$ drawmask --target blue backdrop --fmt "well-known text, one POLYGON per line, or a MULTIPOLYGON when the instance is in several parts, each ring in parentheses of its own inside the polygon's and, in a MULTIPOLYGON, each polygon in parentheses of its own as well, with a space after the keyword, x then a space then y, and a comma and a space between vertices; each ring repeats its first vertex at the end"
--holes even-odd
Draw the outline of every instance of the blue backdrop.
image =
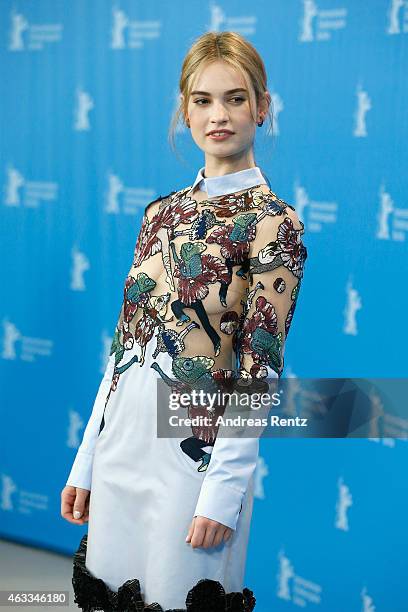
MULTIPOLYGON (((304 224, 308 257, 300 299, 285 352, 285 376, 407 377, 407 312, 408 50, 408 0, 271 0, 207 2, 188 0, 137 2, 133 0, 2 0, 1 7, 1 213, 2 420, 0 521, 2 537, 72 554, 86 528, 70 525, 60 517, 60 497, 103 374, 144 207, 155 198, 191 184, 204 158, 186 129, 178 130, 179 159, 166 142, 169 123, 177 102, 177 85, 183 56, 195 38, 207 30, 234 30, 246 36, 260 52, 266 64, 275 115, 274 137, 257 128, 255 161, 267 173, 273 191, 296 208, 304 224)), ((406 444, 394 423, 389 437, 354 440, 262 439, 246 583, 255 592, 259 612, 294 610, 300 607, 327 612, 408 610, 406 444)))

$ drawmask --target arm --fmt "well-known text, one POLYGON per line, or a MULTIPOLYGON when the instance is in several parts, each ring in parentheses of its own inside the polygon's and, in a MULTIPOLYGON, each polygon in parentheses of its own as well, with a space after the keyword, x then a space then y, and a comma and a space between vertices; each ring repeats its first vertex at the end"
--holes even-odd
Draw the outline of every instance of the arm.
POLYGON ((82 443, 79 447, 72 467, 66 485, 83 488, 91 490, 91 486, 92 466, 95 446, 97 440, 102 419, 104 413, 105 403, 111 384, 114 370, 116 363, 120 361, 124 351, 123 325, 125 312, 126 288, 126 281, 132 273, 135 258, 140 256, 140 252, 146 235, 147 221, 146 211, 153 204, 163 199, 161 195, 145 207, 142 224, 135 244, 131 266, 125 281, 124 296, 119 313, 111 348, 110 355, 106 369, 98 390, 90 418, 84 432, 82 443))
POLYGON ((85 430, 82 441, 79 447, 66 484, 73 486, 91 490, 91 478, 94 449, 98 435, 106 399, 111 383, 115 359, 114 353, 109 358, 105 373, 100 384, 91 414, 85 430))
MULTIPOLYGON (((78 487, 91 490, 91 484, 92 468, 94 452, 104 411, 106 399, 111 385, 115 364, 116 355, 115 346, 117 332, 115 333, 110 354, 103 378, 100 384, 89 420, 85 429, 82 441, 79 447, 66 484, 74 487, 78 487)), ((116 330, 120 329, 123 318, 123 309, 124 303, 122 302, 117 325, 116 330)))
MULTIPOLYGON (((249 291, 244 308, 244 316, 240 326, 239 357, 238 376, 247 380, 266 373, 267 378, 281 378, 284 366, 284 348, 298 297, 307 251, 300 238, 304 231, 304 227, 293 208, 289 206, 277 214, 267 215, 256 226, 256 236, 250 247, 249 291)), ((219 522, 235 530, 242 501, 251 477, 255 470, 259 451, 259 437, 233 437, 217 436, 209 465, 201 489, 194 516, 203 516, 219 522)), ((229 416, 228 405, 224 416, 229 416)))

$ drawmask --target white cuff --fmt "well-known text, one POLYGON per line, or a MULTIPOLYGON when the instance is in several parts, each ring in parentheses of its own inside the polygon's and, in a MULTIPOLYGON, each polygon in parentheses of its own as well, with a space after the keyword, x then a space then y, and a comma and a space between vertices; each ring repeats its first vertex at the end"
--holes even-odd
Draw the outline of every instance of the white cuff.
POLYGON ((92 411, 83 435, 82 441, 79 447, 66 484, 71 486, 83 488, 91 490, 91 482, 92 466, 95 447, 99 434, 99 430, 105 406, 106 398, 109 392, 110 387, 115 364, 115 353, 111 354, 108 360, 104 375, 100 383, 92 411))
POLYGON ((218 437, 215 442, 210 461, 201 489, 194 515, 199 515, 215 520, 235 530, 241 508, 241 504, 250 479, 256 467, 259 451, 259 437, 250 438, 218 437))
POLYGON ((227 485, 204 478, 194 516, 202 516, 216 521, 235 530, 241 508, 243 493, 227 485))
MULTIPOLYGON (((216 521, 232 529, 236 529, 242 502, 250 480, 256 468, 259 454, 259 436, 262 432, 257 429, 257 436, 253 430, 252 437, 245 437, 251 433, 245 426, 239 427, 235 430, 235 435, 228 434, 228 427, 221 424, 216 438, 208 467, 203 481, 194 516, 202 516, 216 521), (221 435, 225 428, 227 435, 221 435)), ((229 403, 224 413, 224 417, 236 416, 240 414, 239 408, 232 408, 229 403)), ((262 406, 253 417, 263 418, 267 417, 270 407, 262 406)), ((278 378, 277 374, 268 367, 268 378, 278 378)), ((248 416, 247 409, 244 405, 242 417, 248 416)))
POLYGON ((78 451, 71 469, 66 485, 91 490, 92 469, 93 461, 93 454, 90 454, 78 451))

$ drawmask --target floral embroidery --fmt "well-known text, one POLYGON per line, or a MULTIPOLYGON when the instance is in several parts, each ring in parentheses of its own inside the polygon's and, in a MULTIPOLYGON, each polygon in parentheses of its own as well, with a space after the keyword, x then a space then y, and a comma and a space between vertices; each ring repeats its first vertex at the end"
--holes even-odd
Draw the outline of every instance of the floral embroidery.
MULTIPOLYGON (((122 375, 131 367, 152 367, 168 385, 174 387, 173 375, 180 386, 200 383, 210 392, 217 377, 226 381, 238 377, 240 386, 261 385, 272 372, 280 378, 284 367, 284 347, 296 307, 307 251, 301 240, 304 228, 293 207, 277 197, 272 191, 264 192, 259 185, 237 194, 233 193, 199 202, 191 197, 190 187, 159 198, 146 207, 136 244, 131 268, 124 284, 123 301, 111 347, 111 355, 115 354, 115 365, 105 406, 120 384, 122 375), (170 357, 167 368, 155 361, 161 352, 170 357), (153 343, 153 362, 145 363, 146 347, 153 343), (225 368, 225 351, 231 353, 230 369, 225 368), (203 353, 199 346, 209 347, 203 353)), ((204 441, 213 446, 218 430, 211 425, 207 428, 192 428, 192 436, 179 445, 195 465, 201 457, 204 463, 197 467, 198 472, 207 469, 211 455, 202 450, 204 441)), ((104 411, 99 432, 106 422, 104 411)), ((186 406, 188 414, 194 414, 194 408, 186 406)))

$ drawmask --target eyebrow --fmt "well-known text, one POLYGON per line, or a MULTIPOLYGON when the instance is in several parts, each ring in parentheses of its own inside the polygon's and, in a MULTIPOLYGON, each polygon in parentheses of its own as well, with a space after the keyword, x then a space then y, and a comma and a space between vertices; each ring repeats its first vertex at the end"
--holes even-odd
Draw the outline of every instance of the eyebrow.
MULTIPOLYGON (((247 89, 243 88, 237 88, 233 89, 225 91, 225 94, 230 94, 239 92, 243 92, 247 93, 247 89)), ((203 91, 199 91, 195 90, 197 91, 192 91, 190 95, 195 95, 195 94, 211 96, 212 95, 208 92, 203 91)))

